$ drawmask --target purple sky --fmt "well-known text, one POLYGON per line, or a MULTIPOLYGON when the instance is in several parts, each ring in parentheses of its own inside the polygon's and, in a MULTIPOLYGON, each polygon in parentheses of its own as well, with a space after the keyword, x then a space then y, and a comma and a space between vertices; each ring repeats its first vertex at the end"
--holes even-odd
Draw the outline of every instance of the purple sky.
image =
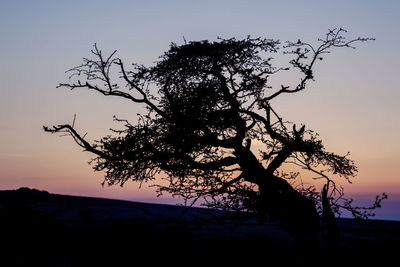
POLYGON ((350 151, 359 169, 359 174, 346 189, 352 194, 358 194, 360 200, 374 193, 388 192, 391 202, 384 217, 400 219, 400 215, 393 202, 400 199, 400 178, 398 173, 400 144, 400 114, 398 77, 400 68, 400 56, 398 51, 400 22, 400 1, 164 1, 21 1, 5 0, 0 2, 0 81, 0 189, 10 189, 27 186, 64 194, 108 197, 135 200, 157 201, 153 189, 145 187, 139 190, 137 184, 130 183, 123 187, 101 188, 102 173, 94 173, 88 163, 92 155, 82 153, 72 140, 43 133, 41 126, 70 122, 77 113, 76 127, 82 132, 88 132, 88 139, 94 140, 108 133, 114 115, 130 118, 141 108, 117 99, 105 98, 90 92, 55 89, 56 85, 67 80, 66 70, 80 63, 83 56, 87 56, 95 41, 106 53, 118 49, 118 56, 128 63, 152 64, 168 47, 171 42, 183 43, 183 36, 187 40, 197 40, 235 37, 242 38, 248 35, 287 40, 301 39, 313 43, 331 27, 345 27, 351 37, 366 36, 375 37, 376 41, 358 45, 357 49, 335 51, 316 67, 316 79, 304 93, 283 99, 279 104, 280 112, 289 120, 303 124, 319 133, 328 150, 341 154, 350 151))

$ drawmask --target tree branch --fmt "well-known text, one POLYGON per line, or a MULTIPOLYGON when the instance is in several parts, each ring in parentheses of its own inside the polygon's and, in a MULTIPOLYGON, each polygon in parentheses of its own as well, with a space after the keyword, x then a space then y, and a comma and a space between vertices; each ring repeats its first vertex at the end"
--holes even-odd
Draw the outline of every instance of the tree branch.
POLYGON ((153 110, 160 115, 164 117, 166 116, 166 114, 150 101, 147 96, 145 92, 136 84, 131 80, 129 78, 126 72, 122 61, 119 58, 118 62, 115 63, 120 66, 121 70, 122 76, 127 83, 128 83, 130 87, 136 89, 142 96, 143 97, 142 102, 144 102, 146 104, 153 110))
POLYGON ((94 60, 85 58, 82 64, 67 71, 72 73, 69 78, 83 74, 86 79, 85 83, 78 79, 77 83, 61 83, 56 87, 66 87, 72 90, 78 88, 85 88, 96 91, 106 96, 115 96, 124 98, 137 103, 144 103, 152 110, 161 116, 165 116, 165 113, 149 100, 147 95, 139 86, 129 79, 121 60, 113 57, 117 51, 115 50, 105 61, 104 59, 101 50, 98 49, 96 43, 93 48, 95 49, 90 51, 96 56, 98 60, 94 60), (136 90, 142 97, 140 98, 135 97, 129 93, 117 90, 119 88, 117 84, 112 84, 110 76, 110 71, 113 64, 119 65, 122 73, 122 78, 128 83, 130 87, 136 90), (105 83, 105 90, 94 83, 89 81, 101 81, 105 83))
POLYGON ((356 42, 363 42, 372 40, 376 40, 373 38, 363 38, 359 37, 346 42, 345 37, 340 34, 347 32, 346 30, 340 28, 331 30, 327 33, 325 39, 317 39, 322 43, 319 47, 315 49, 312 45, 303 42, 299 40, 296 42, 289 42, 284 48, 294 48, 296 49, 284 53, 287 54, 293 54, 298 56, 290 62, 293 66, 295 68, 299 69, 304 75, 304 76, 296 87, 292 89, 288 86, 281 85, 281 89, 269 96, 264 98, 264 101, 269 101, 275 98, 283 93, 295 93, 305 89, 306 83, 308 80, 312 80, 314 78, 312 69, 317 59, 322 60, 321 55, 325 53, 329 53, 329 49, 333 47, 339 48, 344 47, 355 48, 352 44, 356 42), (311 52, 312 54, 311 59, 309 63, 302 62, 310 57, 307 55, 311 52))
POLYGON ((93 153, 105 159, 113 159, 113 157, 97 149, 86 141, 80 134, 78 134, 72 126, 68 124, 64 124, 64 125, 53 126, 52 128, 46 127, 48 126, 43 126, 43 130, 46 132, 55 133, 62 133, 62 132, 70 134, 75 142, 81 147, 85 149, 85 151, 88 151, 93 153))

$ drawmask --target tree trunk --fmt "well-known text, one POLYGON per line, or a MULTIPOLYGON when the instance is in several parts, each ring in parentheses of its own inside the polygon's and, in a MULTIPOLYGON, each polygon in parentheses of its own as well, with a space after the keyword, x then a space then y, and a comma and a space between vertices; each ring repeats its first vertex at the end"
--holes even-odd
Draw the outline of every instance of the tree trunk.
POLYGON ((249 149, 240 146, 235 149, 235 154, 241 167, 243 176, 246 181, 257 184, 259 188, 259 196, 257 208, 260 212, 265 213, 280 220, 281 227, 292 236, 295 246, 308 247, 306 248, 319 246, 320 220, 314 201, 304 196, 297 191, 285 180, 271 174, 270 171, 266 170, 249 149))
POLYGON ((319 246, 320 219, 314 201, 304 196, 297 191, 286 181, 275 176, 267 178, 263 184, 259 185, 260 199, 262 207, 269 214, 280 220, 281 227, 293 237, 294 246, 306 248, 315 247, 319 246))
POLYGON ((322 227, 321 231, 322 235, 324 238, 327 246, 331 248, 335 248, 339 247, 340 243, 340 234, 339 230, 334 213, 331 208, 328 197, 329 183, 328 183, 323 186, 322 194, 322 227))

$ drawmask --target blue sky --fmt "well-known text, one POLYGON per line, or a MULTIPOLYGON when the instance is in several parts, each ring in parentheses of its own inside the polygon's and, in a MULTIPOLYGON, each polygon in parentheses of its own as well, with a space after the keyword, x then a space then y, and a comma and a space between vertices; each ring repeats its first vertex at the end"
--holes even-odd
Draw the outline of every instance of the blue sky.
POLYGON ((237 37, 242 38, 248 35, 279 39, 283 41, 300 39, 314 42, 330 28, 343 27, 349 31, 349 37, 368 36, 375 37, 376 41, 358 45, 357 49, 334 51, 316 69, 316 81, 310 85, 309 90, 296 97, 282 99, 279 104, 282 114, 290 120, 303 123, 319 132, 328 149, 340 153, 351 152, 360 170, 359 175, 347 191, 355 193, 388 192, 395 196, 400 193, 400 180, 397 171, 399 160, 400 141, 399 104, 400 93, 397 80, 400 67, 400 59, 398 48, 400 41, 400 1, 182 1, 32 1, 0 0, 0 81, 0 188, 34 187, 60 193, 92 195, 130 199, 148 199, 154 195, 151 189, 138 190, 136 185, 128 185, 123 188, 101 188, 102 174, 93 172, 87 162, 91 156, 83 153, 70 140, 42 133, 41 126, 73 121, 73 115, 77 113, 77 125, 92 141, 107 133, 112 124, 112 114, 127 117, 137 113, 139 108, 115 99, 106 99, 89 92, 56 89, 57 84, 67 80, 66 70, 80 63, 83 56, 88 56, 92 45, 96 42, 106 53, 118 49, 118 55, 128 63, 152 64, 168 47, 171 42, 183 43, 183 37, 187 40, 195 40, 237 37))

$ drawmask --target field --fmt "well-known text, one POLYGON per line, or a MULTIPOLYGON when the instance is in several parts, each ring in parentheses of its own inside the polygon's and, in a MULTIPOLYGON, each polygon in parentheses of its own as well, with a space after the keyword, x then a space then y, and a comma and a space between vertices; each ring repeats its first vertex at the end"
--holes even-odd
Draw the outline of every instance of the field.
POLYGON ((74 196, 57 195, 42 191, 25 188, 13 191, 0 191, 1 246, 0 259, 0 266, 17 265, 30 266, 34 264, 54 266, 95 266, 102 265, 113 266, 129 262, 128 267, 139 261, 182 264, 197 262, 209 263, 237 261, 271 262, 272 259, 285 263, 320 263, 324 266, 335 263, 370 263, 374 260, 381 263, 396 255, 391 252, 399 248, 400 236, 400 222, 375 220, 357 221, 350 219, 338 219, 342 240, 342 246, 334 251, 323 247, 319 248, 293 248, 290 236, 282 230, 277 222, 261 223, 254 219, 235 218, 218 211, 211 212, 205 209, 166 205, 74 196))

